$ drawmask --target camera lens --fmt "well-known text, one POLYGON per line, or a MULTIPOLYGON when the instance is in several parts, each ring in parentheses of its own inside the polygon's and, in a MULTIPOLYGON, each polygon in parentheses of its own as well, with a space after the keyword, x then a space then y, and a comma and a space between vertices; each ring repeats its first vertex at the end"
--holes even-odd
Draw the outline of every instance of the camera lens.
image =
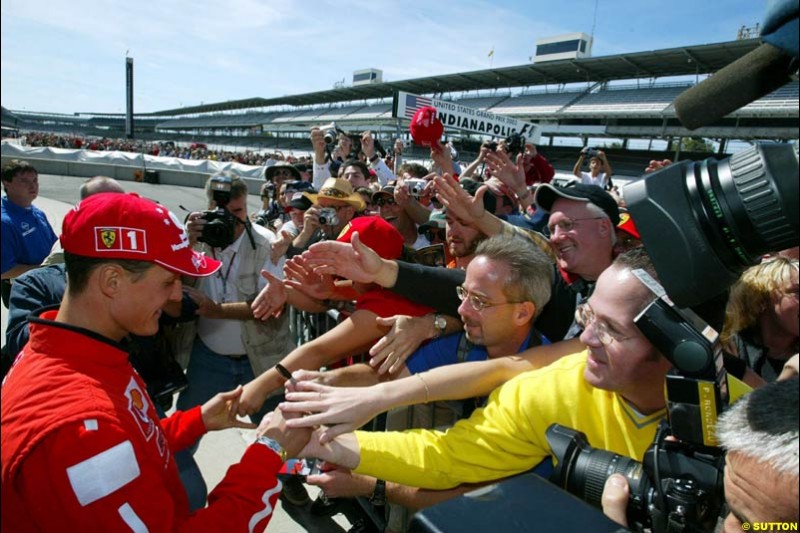
POLYGON ((628 207, 665 288, 675 303, 682 307, 696 305, 718 295, 733 283, 744 270, 758 261, 763 254, 796 246, 800 240, 796 207, 798 202, 798 148, 796 144, 760 144, 720 161, 710 158, 700 162, 688 161, 672 165, 625 186, 624 193, 628 207))
POLYGON ((590 504, 600 507, 603 489, 607 478, 617 472, 625 476, 629 484, 628 519, 638 523, 645 523, 648 519, 648 504, 652 499, 654 492, 650 479, 645 474, 641 463, 633 459, 608 451, 592 448, 583 433, 554 423, 546 430, 546 439, 558 463, 551 476, 550 481, 590 504))

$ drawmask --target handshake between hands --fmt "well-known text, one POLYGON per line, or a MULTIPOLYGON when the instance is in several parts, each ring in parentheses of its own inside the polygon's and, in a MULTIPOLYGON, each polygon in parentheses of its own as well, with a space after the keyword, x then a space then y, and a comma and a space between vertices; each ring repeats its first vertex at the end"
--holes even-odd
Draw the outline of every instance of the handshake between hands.
MULTIPOLYGON (((363 405, 363 402, 350 402, 348 389, 335 389, 315 382, 323 373, 301 370, 293 373, 293 380, 286 382, 285 386, 287 402, 280 404, 278 408, 265 416, 256 430, 257 436, 265 436, 279 443, 288 457, 314 457, 350 469, 355 468, 360 461, 357 440, 351 432, 365 423, 374 416, 372 411, 364 408, 348 409, 347 405, 363 405)), ((357 393, 359 388, 352 388, 357 393)))

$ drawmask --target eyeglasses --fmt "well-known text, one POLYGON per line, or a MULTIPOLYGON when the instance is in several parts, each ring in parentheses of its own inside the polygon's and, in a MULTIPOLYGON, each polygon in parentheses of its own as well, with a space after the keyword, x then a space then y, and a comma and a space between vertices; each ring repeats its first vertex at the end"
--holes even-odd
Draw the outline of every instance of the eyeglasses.
POLYGON ((556 228, 560 229, 563 232, 568 232, 572 231, 578 222, 589 220, 596 220, 606 218, 604 217, 589 217, 587 218, 580 218, 572 219, 566 218, 558 222, 550 224, 547 227, 550 235, 554 235, 556 228))
POLYGON ((277 169, 272 172, 272 175, 276 177, 281 176, 285 177, 289 177, 293 175, 292 174, 290 170, 286 169, 277 169))
POLYGON ((388 197, 382 197, 377 199, 377 200, 373 203, 379 207, 382 207, 386 205, 392 206, 397 205, 397 203, 394 198, 388 197))
POLYGON ((424 236, 432 243, 436 238, 443 241, 445 240, 445 234, 444 230, 440 229, 429 229, 424 232, 424 236))
POLYGON ((475 311, 480 312, 487 308, 495 307, 503 305, 514 304, 520 302, 514 302, 488 303, 484 301, 475 295, 471 295, 463 286, 457 286, 456 289, 457 296, 462 303, 466 299, 475 311))
POLYGON ((586 303, 577 305, 575 313, 575 320, 580 327, 586 330, 590 324, 593 324, 595 334, 600 342, 607 347, 614 341, 620 342, 628 339, 631 337, 625 337, 616 332, 612 332, 609 325, 604 322, 599 321, 590 306, 586 303))

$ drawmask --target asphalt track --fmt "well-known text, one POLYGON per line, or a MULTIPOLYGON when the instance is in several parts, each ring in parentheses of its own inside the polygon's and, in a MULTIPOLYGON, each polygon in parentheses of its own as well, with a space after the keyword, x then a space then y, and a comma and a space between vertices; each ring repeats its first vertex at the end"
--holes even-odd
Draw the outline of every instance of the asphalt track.
MULTIPOLYGON (((208 433, 202 440, 195 456, 210 492, 224 476, 229 466, 238 462, 247 446, 248 440, 253 438, 252 431, 232 429, 208 433)), ((45 212, 56 233, 60 235, 61 220, 79 198, 79 188, 85 178, 41 174, 39 178, 40 188, 39 196, 34 204, 45 212)), ((318 533, 341 533, 349 528, 347 521, 339 514, 333 519, 313 517, 309 512, 310 503, 303 507, 285 507, 280 499, 268 528, 267 532, 288 533, 308 531, 318 533)), ((206 206, 204 189, 121 181, 122 186, 128 191, 156 200, 167 207, 182 220, 186 213, 183 208, 190 211, 201 210, 206 206)), ((250 191, 248 202, 249 213, 256 211, 262 206, 257 191, 250 191)), ((7 309, 0 304, 3 345, 7 322, 7 309)), ((316 488, 308 487, 313 501, 317 492, 316 488)))

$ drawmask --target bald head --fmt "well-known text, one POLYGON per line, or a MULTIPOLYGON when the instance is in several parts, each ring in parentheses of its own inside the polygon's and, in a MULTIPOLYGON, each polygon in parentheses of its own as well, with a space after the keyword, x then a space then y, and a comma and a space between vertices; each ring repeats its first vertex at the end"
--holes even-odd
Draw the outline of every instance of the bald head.
POLYGON ((112 178, 105 176, 95 176, 85 181, 80 188, 80 197, 82 200, 92 195, 105 192, 120 193, 125 193, 125 191, 118 181, 112 178))

